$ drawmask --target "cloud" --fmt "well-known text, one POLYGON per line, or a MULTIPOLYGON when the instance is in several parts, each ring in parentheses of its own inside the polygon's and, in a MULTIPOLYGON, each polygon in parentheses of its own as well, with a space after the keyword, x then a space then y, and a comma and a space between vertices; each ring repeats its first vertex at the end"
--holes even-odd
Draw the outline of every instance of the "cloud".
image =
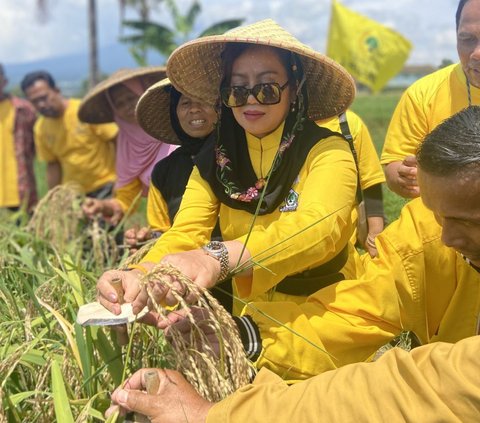
MULTIPOLYGON (((38 21, 33 0, 2 0, 2 25, 0 25, 0 49, 3 62, 16 63, 68 53, 85 52, 88 48, 86 0, 58 0, 49 2, 50 8, 49 21, 42 25, 38 21)), ((438 64, 445 57, 456 61, 454 18, 457 2, 453 0, 436 0, 433 8, 432 3, 419 0, 397 0, 391 3, 379 0, 342 0, 345 6, 380 22, 405 35, 414 45, 409 62, 438 64)), ((204 28, 219 20, 237 18, 246 18, 245 23, 251 23, 260 19, 273 18, 303 42, 322 52, 326 51, 326 42, 330 12, 331 0, 242 0, 201 0, 202 9, 193 35, 197 34, 204 28)), ((98 40, 100 46, 107 46, 117 42, 119 34, 119 9, 117 0, 97 0, 98 24, 98 40)), ((173 26, 163 3, 153 16, 153 20, 173 26)), ((177 0, 176 2, 181 12, 187 11, 193 0, 177 0)), ((136 17, 131 11, 127 17, 136 17)))

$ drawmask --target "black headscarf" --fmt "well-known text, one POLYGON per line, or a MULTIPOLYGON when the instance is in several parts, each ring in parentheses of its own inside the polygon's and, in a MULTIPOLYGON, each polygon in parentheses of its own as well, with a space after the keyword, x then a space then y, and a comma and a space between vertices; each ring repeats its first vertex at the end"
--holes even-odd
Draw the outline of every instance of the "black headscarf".
POLYGON ((193 158, 200 150, 205 142, 206 138, 194 138, 185 133, 181 127, 177 114, 177 106, 181 97, 181 93, 176 90, 173 86, 169 86, 170 90, 170 119, 172 127, 176 133, 181 142, 181 146, 175 150, 168 156, 157 163, 152 171, 151 180, 152 184, 159 190, 167 204, 170 222, 172 222, 179 208, 186 186, 194 165, 193 158))

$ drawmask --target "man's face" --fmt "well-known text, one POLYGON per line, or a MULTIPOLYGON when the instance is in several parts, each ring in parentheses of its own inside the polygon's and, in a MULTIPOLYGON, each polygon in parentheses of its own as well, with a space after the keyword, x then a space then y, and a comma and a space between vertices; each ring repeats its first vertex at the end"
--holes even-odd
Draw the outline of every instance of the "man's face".
POLYGON ((479 172, 472 171, 465 176, 435 176, 423 171, 419 167, 417 175, 422 199, 426 207, 433 212, 437 221, 442 227, 442 240, 445 245, 453 248, 471 260, 474 265, 480 267, 480 183, 479 172))
POLYGON ((457 49, 460 61, 464 71, 472 85, 480 88, 480 0, 469 0, 464 7, 460 19, 457 34, 457 49))
POLYGON ((59 117, 63 114, 64 108, 62 96, 60 94, 58 89, 50 87, 46 81, 39 79, 32 85, 26 89, 25 93, 27 98, 41 115, 48 117, 55 118, 59 117))

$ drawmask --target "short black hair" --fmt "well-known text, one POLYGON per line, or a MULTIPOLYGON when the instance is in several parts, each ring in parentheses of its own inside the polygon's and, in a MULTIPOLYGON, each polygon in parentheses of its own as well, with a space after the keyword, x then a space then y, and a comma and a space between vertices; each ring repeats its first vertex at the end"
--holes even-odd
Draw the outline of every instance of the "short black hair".
POLYGON ((56 85, 55 81, 50 73, 46 71, 41 70, 37 71, 31 72, 25 75, 21 82, 21 90, 25 93, 28 88, 33 85, 36 81, 40 80, 44 80, 50 87, 55 89, 56 85))
POLYGON ((473 171, 477 172, 480 171, 480 106, 469 106, 445 120, 429 133, 420 145, 417 151, 417 160, 419 168, 428 173, 437 176, 462 175, 473 171))
POLYGON ((469 0, 460 0, 460 1, 457 8, 456 15, 456 31, 458 32, 459 25, 461 14, 465 5, 469 0))

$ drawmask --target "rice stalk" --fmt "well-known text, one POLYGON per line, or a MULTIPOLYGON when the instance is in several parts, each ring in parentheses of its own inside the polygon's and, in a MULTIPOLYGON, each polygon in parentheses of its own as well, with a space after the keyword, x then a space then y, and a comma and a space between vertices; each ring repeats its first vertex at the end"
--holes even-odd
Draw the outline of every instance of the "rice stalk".
POLYGON ((219 401, 248 383, 253 373, 239 336, 237 327, 231 316, 208 291, 202 289, 184 275, 176 267, 162 262, 141 278, 141 284, 145 287, 159 317, 165 319, 169 311, 156 303, 152 291, 152 287, 157 281, 170 288, 180 307, 186 314, 192 329, 187 337, 176 329, 175 325, 170 328, 168 333, 170 337, 177 368, 206 400, 219 401), (189 292, 194 294, 198 299, 195 305, 209 311, 208 314, 199 316, 192 312, 192 304, 186 303, 179 289, 185 289, 189 292), (216 354, 209 340, 205 334, 205 330, 213 333, 220 347, 220 353, 216 354), (180 281, 181 287, 174 281, 180 281))

